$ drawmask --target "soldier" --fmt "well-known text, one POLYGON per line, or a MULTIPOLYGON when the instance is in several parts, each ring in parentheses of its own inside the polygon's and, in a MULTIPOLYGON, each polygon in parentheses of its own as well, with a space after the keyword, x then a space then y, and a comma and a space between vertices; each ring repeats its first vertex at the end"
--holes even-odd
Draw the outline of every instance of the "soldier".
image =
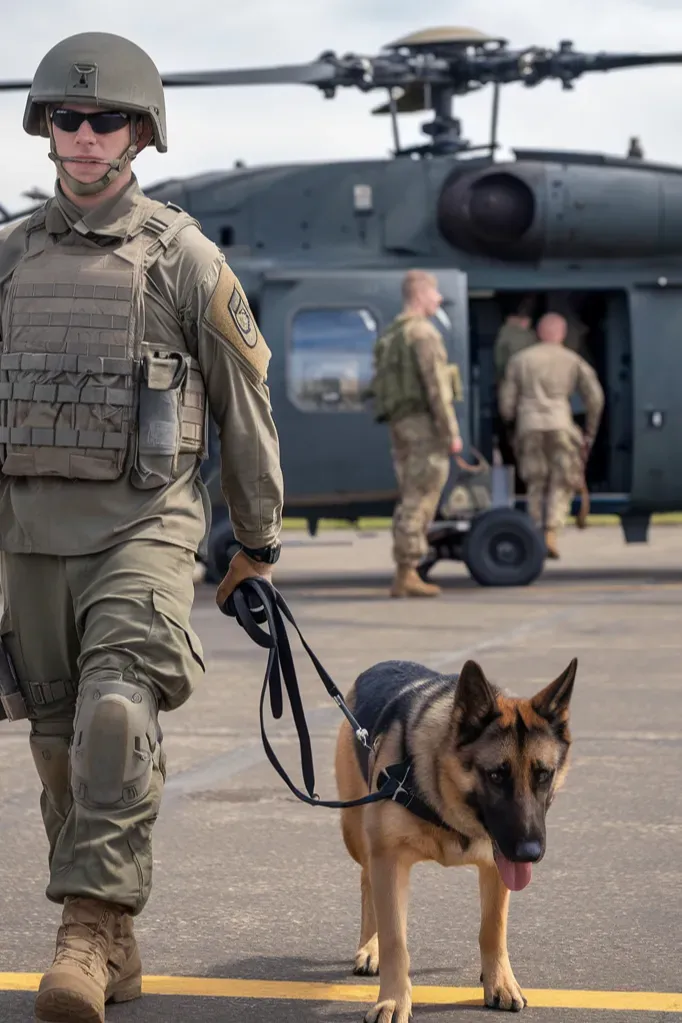
MULTIPOLYGON (((496 337, 493 350, 496 384, 498 389, 504 377, 509 359, 517 352, 537 342, 537 337, 532 327, 532 321, 529 311, 534 303, 532 297, 527 296, 515 312, 507 316, 496 337)), ((494 423, 494 428, 503 464, 513 464, 514 458, 511 436, 513 432, 513 424, 506 424, 502 421, 498 408, 494 423)))
POLYGON ((393 515, 393 556, 396 563, 396 574, 391 590, 392 597, 439 595, 440 587, 422 581, 415 569, 428 550, 427 527, 432 520, 449 473, 449 454, 462 451, 462 442, 453 406, 455 374, 447 362, 447 353, 440 333, 429 320, 437 311, 442 301, 436 277, 423 271, 412 270, 405 275, 402 286, 403 310, 378 340, 375 349, 375 375, 372 383, 377 421, 389 423, 394 464, 400 495, 393 515))
POLYGON ((515 441, 519 473, 527 486, 528 510, 535 523, 544 530, 548 557, 558 558, 557 533, 565 523, 575 491, 580 487, 585 463, 597 433, 604 404, 604 394, 595 372, 583 358, 563 345, 567 326, 564 318, 552 312, 542 317, 536 329, 541 343, 517 353, 510 361, 500 391, 500 413, 507 422, 516 419, 515 441), (577 388, 587 409, 585 434, 574 424, 570 406, 570 397, 577 388), (543 515, 543 503, 546 496, 546 509, 543 515))
POLYGON ((16 670, 30 720, 30 746, 42 787, 40 805, 49 845, 47 898, 63 907, 54 961, 41 980, 34 1010, 39 1021, 103 1021, 105 1001, 128 1001, 141 993, 141 964, 132 925, 149 898, 152 879, 151 831, 161 803, 167 764, 157 715, 183 705, 204 673, 202 646, 190 623, 195 555, 210 514, 198 470, 205 452, 208 408, 218 424, 221 441, 222 487, 241 546, 216 594, 219 605, 246 576, 270 576, 279 551, 283 490, 278 441, 265 380, 270 355, 240 284, 221 253, 184 211, 146 198, 132 172, 132 160, 152 141, 160 153, 167 149, 164 97, 158 70, 145 52, 123 37, 88 32, 65 39, 48 52, 36 70, 23 119, 27 134, 48 138, 57 174, 55 193, 33 216, 0 232, 0 467, 0 541, 4 608, 0 634, 16 670))
POLYGON ((504 378, 509 359, 519 351, 537 342, 537 337, 532 327, 531 317, 521 310, 517 313, 510 314, 507 318, 497 334, 494 345, 494 358, 497 383, 500 384, 504 378))

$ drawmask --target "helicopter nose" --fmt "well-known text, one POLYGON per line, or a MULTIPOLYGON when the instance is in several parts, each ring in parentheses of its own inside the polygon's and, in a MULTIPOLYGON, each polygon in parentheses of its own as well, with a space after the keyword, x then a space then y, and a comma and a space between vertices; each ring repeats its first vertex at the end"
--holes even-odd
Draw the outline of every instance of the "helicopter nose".
POLYGON ((536 840, 522 841, 517 844, 515 851, 515 858, 517 862, 535 862, 540 859, 542 852, 542 846, 540 842, 536 840))

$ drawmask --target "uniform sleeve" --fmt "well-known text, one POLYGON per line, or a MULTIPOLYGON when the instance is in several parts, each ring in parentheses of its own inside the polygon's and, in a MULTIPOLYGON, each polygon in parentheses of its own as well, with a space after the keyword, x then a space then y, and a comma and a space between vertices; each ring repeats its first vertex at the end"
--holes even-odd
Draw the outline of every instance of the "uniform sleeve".
POLYGON ((605 402, 604 392, 594 369, 579 355, 578 369, 577 388, 584 402, 586 409, 586 423, 585 428, 586 438, 591 444, 594 440, 598 430, 605 402))
POLYGON ((236 539, 248 547, 268 546, 277 540, 281 529, 283 498, 283 480, 280 462, 279 440, 272 414, 269 391, 266 382, 270 351, 259 329, 239 281, 220 254, 215 259, 195 290, 190 309, 197 358, 206 384, 209 406, 219 434, 221 457, 221 488, 227 504, 236 539))
POLYGON ((411 339, 418 365, 427 394, 430 407, 439 433, 449 445, 461 436, 453 405, 453 392, 451 379, 447 364, 447 354, 440 334, 428 324, 411 326, 411 339))
POLYGON ((506 422, 510 422, 515 418, 519 392, 519 384, 518 361, 516 357, 512 356, 507 365, 506 372, 500 386, 498 398, 498 405, 501 418, 506 422))

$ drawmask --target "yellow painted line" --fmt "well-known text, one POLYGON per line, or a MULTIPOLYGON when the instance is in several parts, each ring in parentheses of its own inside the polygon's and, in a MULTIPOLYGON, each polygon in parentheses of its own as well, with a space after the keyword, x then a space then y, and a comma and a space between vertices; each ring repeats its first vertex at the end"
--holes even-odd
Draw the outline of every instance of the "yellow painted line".
MULTIPOLYGON (((191 977, 145 976, 143 980, 143 993, 160 995, 228 998, 375 1003, 378 994, 379 985, 342 984, 191 977)), ((682 993, 673 993, 581 990, 524 989, 529 1007, 624 1011, 682 1012, 682 993)), ((414 1004, 467 1005, 483 1005, 482 988, 427 986, 415 985, 412 992, 414 1004)), ((0 991, 37 991, 42 973, 0 973, 0 991)))

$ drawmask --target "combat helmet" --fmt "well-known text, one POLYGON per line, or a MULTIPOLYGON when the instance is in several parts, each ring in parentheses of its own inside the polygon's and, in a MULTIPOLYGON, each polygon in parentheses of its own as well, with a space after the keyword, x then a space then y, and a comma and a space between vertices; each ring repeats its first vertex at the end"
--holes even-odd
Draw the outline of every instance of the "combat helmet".
POLYGON ((157 67, 145 51, 128 39, 111 33, 87 32, 68 37, 55 45, 42 59, 35 73, 27 100, 22 126, 28 134, 51 138, 50 156, 76 194, 93 194, 105 188, 137 154, 135 135, 138 118, 149 118, 153 131, 153 140, 158 152, 167 152, 166 114, 163 87, 157 67), (132 129, 131 144, 118 160, 111 161, 110 170, 98 181, 86 185, 73 179, 65 170, 56 152, 46 107, 69 103, 91 103, 104 108, 127 111, 132 115, 132 129))

